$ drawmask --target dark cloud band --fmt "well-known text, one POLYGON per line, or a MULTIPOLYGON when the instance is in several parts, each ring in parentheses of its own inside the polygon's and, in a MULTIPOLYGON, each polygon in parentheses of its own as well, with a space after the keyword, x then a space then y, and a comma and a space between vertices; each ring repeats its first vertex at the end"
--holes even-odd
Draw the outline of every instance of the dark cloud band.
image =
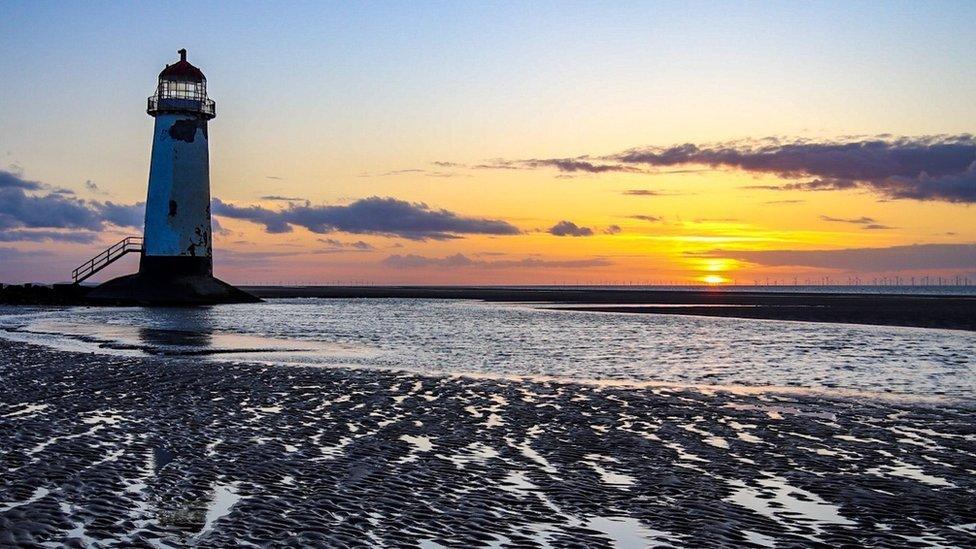
POLYGON ((23 229, 79 229, 91 231, 102 231, 109 225, 124 227, 137 227, 143 224, 144 203, 138 203, 130 205, 79 199, 44 184, 26 180, 11 172, 0 171, 0 230, 5 231, 7 240, 17 239, 83 241, 80 237, 73 237, 54 232, 11 232, 23 229), (44 195, 39 191, 48 191, 44 195))
POLYGON ((494 268, 587 268, 609 266, 613 262, 602 258, 595 258, 575 260, 548 260, 533 258, 528 258, 517 260, 476 260, 459 253, 441 258, 420 256, 412 254, 402 255, 392 255, 386 258, 381 262, 386 266, 401 269, 440 267, 460 268, 465 267, 494 268))
MULTIPOLYGON (((753 173, 773 175, 793 181, 780 185, 755 185, 748 188, 775 190, 823 191, 865 188, 890 199, 934 200, 961 203, 976 203, 976 140, 971 134, 897 138, 885 135, 876 137, 828 141, 765 139, 707 145, 685 144, 668 147, 642 147, 603 157, 596 162, 590 157, 496 161, 484 167, 512 169, 555 168, 562 172, 642 172, 682 166, 706 166, 712 169, 737 169, 753 173)), ((650 196, 656 193, 637 190, 625 194, 650 196)))
POLYGON ((413 203, 392 198, 372 197, 358 200, 346 205, 315 206, 310 204, 291 204, 279 211, 257 206, 236 206, 213 199, 213 214, 221 216, 246 220, 265 225, 266 232, 273 233, 290 232, 295 225, 313 232, 323 234, 338 231, 357 234, 373 234, 399 237, 416 240, 443 240, 457 238, 467 234, 506 235, 520 234, 519 229, 506 221, 462 216, 444 209, 433 209, 423 203, 413 203))

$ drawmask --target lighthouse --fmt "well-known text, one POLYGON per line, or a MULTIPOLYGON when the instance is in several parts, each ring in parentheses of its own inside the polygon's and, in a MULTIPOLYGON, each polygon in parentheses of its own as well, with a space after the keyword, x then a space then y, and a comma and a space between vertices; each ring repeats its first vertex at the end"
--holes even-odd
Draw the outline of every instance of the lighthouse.
POLYGON ((186 49, 180 49, 180 61, 166 67, 160 74, 155 94, 148 98, 147 114, 155 118, 146 206, 143 251, 140 262, 140 272, 152 276, 164 274, 177 275, 212 275, 212 250, 209 175, 208 123, 215 117, 215 102, 207 96, 206 79, 201 70, 186 61, 186 49))
POLYGON ((245 302, 258 301, 252 296, 213 277, 213 253, 209 174, 209 144, 208 123, 217 116, 215 102, 207 95, 207 81, 202 71, 187 60, 187 51, 181 48, 179 61, 166 66, 159 75, 156 90, 148 99, 147 112, 154 120, 154 125, 143 239, 129 238, 103 253, 105 261, 99 266, 97 257, 90 262, 95 272, 129 251, 140 251, 139 273, 106 282, 88 294, 90 299, 173 305, 245 302))

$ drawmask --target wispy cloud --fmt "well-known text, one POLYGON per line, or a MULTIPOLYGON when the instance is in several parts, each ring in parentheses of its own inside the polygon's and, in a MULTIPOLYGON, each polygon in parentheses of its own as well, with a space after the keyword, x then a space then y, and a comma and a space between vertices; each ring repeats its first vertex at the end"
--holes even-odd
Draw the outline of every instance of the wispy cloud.
POLYGON ((633 219, 649 222, 659 222, 663 219, 659 216, 655 216, 638 214, 634 215, 627 216, 628 218, 633 219))
POLYGON ((574 260, 550 260, 535 258, 527 258, 516 260, 476 260, 459 253, 454 255, 443 257, 428 257, 411 254, 405 255, 392 255, 386 258, 382 262, 385 266, 402 269, 441 267, 462 268, 472 267, 485 268, 591 268, 611 265, 612 261, 602 258, 594 258, 574 260))
POLYGON ((393 170, 375 174, 366 172, 360 175, 360 177, 385 177, 409 175, 417 175, 427 177, 441 178, 470 177, 470 175, 456 171, 444 171, 448 168, 466 168, 464 164, 449 162, 435 161, 430 164, 441 169, 415 168, 409 168, 393 170))
POLYGON ((300 197, 293 197, 278 195, 265 195, 260 197, 261 200, 272 201, 295 202, 303 202, 307 199, 300 197))
POLYGON ((237 206, 214 199, 213 210, 214 215, 247 220, 264 225, 267 233, 289 233, 295 225, 316 233, 344 232, 356 234, 371 234, 400 237, 415 240, 444 240, 458 238, 468 234, 503 235, 521 234, 518 228, 503 220, 463 216, 445 209, 433 209, 423 203, 413 203, 393 198, 373 197, 357 200, 347 205, 316 206, 308 204, 289 204, 282 210, 273 210, 259 206, 237 206))
POLYGON ((371 251, 375 249, 372 245, 361 240, 353 242, 345 242, 330 238, 319 238, 318 241, 327 245, 329 249, 356 251, 371 251))
POLYGON ((976 244, 918 244, 881 248, 855 248, 828 250, 772 250, 750 251, 723 250, 719 249, 703 252, 686 254, 694 257, 727 258, 765 266, 782 266, 805 267, 851 271, 872 272, 936 269, 970 269, 976 266, 976 244))
POLYGON ((621 192, 621 194, 631 196, 663 196, 669 194, 663 191, 643 189, 629 189, 621 192))
POLYGON ((551 168, 563 173, 585 173, 596 174, 617 172, 632 173, 639 173, 644 171, 638 167, 614 163, 595 161, 588 156, 581 156, 573 158, 519 159, 520 160, 493 159, 481 164, 470 166, 474 169, 519 170, 531 170, 547 168, 551 168))
POLYGON ((821 215, 820 218, 825 221, 859 225, 866 230, 885 230, 895 228, 880 223, 873 218, 864 216, 857 218, 838 218, 825 215, 821 215))
POLYGON ((50 241, 59 242, 82 243, 91 243, 98 240, 100 233, 93 231, 83 231, 75 230, 65 231, 39 230, 14 229, 10 230, 0 230, 0 241, 7 242, 46 242, 50 241))

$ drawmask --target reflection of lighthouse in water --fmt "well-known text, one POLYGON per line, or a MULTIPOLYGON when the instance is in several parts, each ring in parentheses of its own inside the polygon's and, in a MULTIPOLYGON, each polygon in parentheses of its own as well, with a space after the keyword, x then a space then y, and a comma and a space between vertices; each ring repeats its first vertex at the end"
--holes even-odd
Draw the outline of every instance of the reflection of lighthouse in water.
POLYGON ((156 91, 148 100, 147 113, 155 118, 143 243, 138 274, 114 279, 100 286, 89 294, 89 298, 159 304, 199 304, 256 301, 254 297, 213 277, 209 173, 208 122, 215 117, 215 102, 207 97, 206 79, 201 70, 188 62, 183 48, 178 62, 167 66, 159 75, 156 91))

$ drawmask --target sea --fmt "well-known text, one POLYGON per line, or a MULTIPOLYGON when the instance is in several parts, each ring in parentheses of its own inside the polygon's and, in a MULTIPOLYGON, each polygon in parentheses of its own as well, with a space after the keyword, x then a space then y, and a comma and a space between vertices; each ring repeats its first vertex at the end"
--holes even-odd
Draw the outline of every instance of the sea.
POLYGON ((389 369, 423 374, 546 379, 613 385, 670 385, 743 391, 777 390, 844 395, 867 395, 890 399, 974 401, 976 393, 976 333, 936 329, 725 318, 557 310, 542 303, 492 303, 466 300, 301 298, 269 300, 263 303, 197 308, 0 307, 0 337, 69 351, 121 356, 195 357, 202 369, 214 361, 259 362, 283 366, 298 366, 389 369))

